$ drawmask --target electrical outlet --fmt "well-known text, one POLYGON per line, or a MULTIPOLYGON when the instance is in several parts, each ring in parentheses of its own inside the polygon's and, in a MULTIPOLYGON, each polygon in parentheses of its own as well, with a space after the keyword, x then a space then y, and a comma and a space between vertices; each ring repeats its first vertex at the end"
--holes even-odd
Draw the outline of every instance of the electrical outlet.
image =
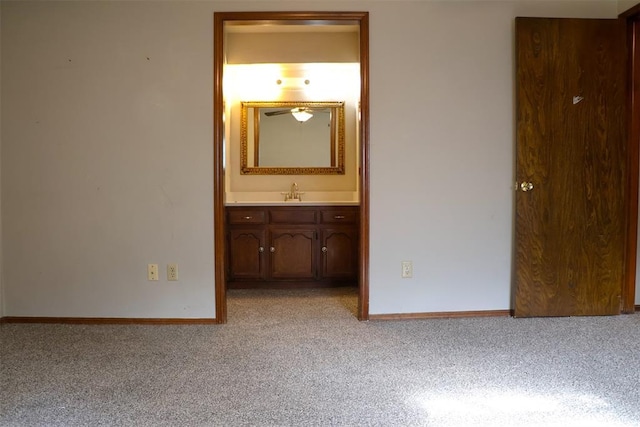
POLYGON ((168 264, 167 267, 167 280, 170 281, 178 281, 178 265, 174 263, 175 264, 168 264))
POLYGON ((151 281, 158 281, 159 279, 158 268, 158 264, 148 264, 148 271, 147 269, 148 276, 148 280, 151 281))
POLYGON ((402 261, 401 266, 402 264, 402 270, 401 277, 404 278, 411 278, 412 276, 413 270, 412 261, 402 261))

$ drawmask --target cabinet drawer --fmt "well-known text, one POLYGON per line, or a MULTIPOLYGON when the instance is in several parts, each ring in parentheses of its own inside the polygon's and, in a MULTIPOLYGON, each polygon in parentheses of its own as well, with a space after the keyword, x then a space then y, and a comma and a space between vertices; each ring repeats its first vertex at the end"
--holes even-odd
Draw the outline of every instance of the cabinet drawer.
POLYGON ((310 210, 298 208, 286 209, 280 210, 276 209, 270 210, 270 224, 315 224, 317 221, 317 214, 316 210, 310 210))
POLYGON ((264 224, 266 219, 265 210, 228 210, 228 220, 229 224, 264 224))
POLYGON ((358 220, 358 210, 354 209, 350 209, 346 210, 322 210, 320 213, 321 223, 326 224, 349 223, 356 223, 358 220))

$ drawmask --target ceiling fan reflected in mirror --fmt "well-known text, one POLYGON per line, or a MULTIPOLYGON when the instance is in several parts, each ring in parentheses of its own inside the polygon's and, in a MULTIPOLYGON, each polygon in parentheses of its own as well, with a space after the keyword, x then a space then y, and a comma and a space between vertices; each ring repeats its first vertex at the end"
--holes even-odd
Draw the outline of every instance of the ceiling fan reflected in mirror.
POLYGON ((285 114, 291 114, 298 122, 302 123, 308 120, 313 117, 313 112, 326 112, 327 108, 316 109, 308 107, 297 107, 290 109, 285 109, 265 112, 264 114, 268 117, 285 114))

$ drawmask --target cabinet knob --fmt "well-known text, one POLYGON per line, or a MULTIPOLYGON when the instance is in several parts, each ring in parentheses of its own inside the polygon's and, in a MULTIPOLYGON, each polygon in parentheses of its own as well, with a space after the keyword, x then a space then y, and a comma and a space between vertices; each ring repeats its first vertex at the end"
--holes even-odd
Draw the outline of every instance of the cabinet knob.
POLYGON ((247 216, 243 217, 245 220, 249 220, 252 219, 252 216, 247 216))
POLYGON ((335 214, 334 219, 345 219, 345 216, 343 215, 336 215, 335 214))
POLYGON ((270 252, 273 253, 274 253, 276 249, 274 248, 276 247, 270 247, 270 252))
POLYGON ((323 253, 326 253, 328 249, 327 248, 326 246, 323 246, 321 249, 323 253))
POLYGON ((261 253, 265 252, 264 251, 264 247, 260 246, 262 247, 259 247, 258 251, 261 253))

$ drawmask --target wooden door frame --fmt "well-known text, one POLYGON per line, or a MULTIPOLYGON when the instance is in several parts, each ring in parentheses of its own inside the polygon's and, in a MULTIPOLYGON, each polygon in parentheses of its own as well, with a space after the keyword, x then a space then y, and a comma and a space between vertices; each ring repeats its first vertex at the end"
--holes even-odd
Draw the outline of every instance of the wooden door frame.
POLYGON ((627 238, 625 254, 625 281, 622 292, 623 305, 622 309, 623 313, 633 313, 636 309, 635 302, 637 250, 638 215, 639 166, 640 146, 640 3, 621 14, 618 18, 626 20, 627 29, 628 59, 628 101, 627 116, 628 130, 627 153, 628 182, 627 211, 627 238))
POLYGON ((224 23, 228 21, 297 21, 310 23, 320 21, 336 22, 353 21, 359 23, 360 63, 360 119, 359 124, 360 146, 360 162, 358 171, 360 203, 358 311, 357 316, 359 320, 369 320, 369 98, 369 12, 214 12, 213 117, 214 207, 214 263, 216 323, 227 323, 226 279, 225 274, 226 258, 225 237, 226 233, 225 214, 225 195, 224 140, 225 135, 223 82, 224 54, 224 23))

